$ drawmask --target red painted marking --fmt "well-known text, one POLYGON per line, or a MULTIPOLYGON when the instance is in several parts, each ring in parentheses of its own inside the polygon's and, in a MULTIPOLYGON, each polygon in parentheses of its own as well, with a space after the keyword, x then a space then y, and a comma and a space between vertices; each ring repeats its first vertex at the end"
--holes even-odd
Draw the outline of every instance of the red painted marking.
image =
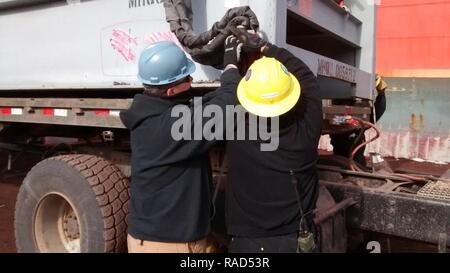
POLYGON ((110 40, 111 45, 118 53, 122 55, 127 62, 131 62, 135 60, 136 59, 136 55, 134 51, 134 47, 138 45, 137 37, 134 37, 124 31, 120 29, 114 29, 112 33, 112 37, 110 40))
POLYGON ((149 34, 145 36, 143 40, 145 45, 147 46, 157 42, 164 41, 171 41, 177 44, 180 48, 182 47, 175 35, 171 32, 158 32, 150 34, 149 34))
POLYGON ((11 108, 1 108, 1 113, 4 115, 11 115, 11 110, 12 112, 11 108))
POLYGON ((43 115, 49 116, 53 116, 54 114, 54 109, 52 108, 44 108, 42 111, 43 115))

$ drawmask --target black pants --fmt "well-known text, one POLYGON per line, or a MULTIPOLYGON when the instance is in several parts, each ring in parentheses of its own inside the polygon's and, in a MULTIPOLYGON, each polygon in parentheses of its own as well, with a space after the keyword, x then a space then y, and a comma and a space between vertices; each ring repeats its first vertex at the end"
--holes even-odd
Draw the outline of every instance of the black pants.
POLYGON ((298 244, 297 237, 297 233, 293 233, 287 235, 272 237, 257 238, 239 237, 233 237, 228 249, 228 253, 296 253, 298 244))

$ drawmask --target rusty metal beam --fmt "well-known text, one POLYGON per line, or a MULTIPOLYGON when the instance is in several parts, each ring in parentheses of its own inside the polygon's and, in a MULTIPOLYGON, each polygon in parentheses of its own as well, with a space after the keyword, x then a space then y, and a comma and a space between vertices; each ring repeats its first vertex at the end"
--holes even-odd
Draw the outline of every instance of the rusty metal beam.
POLYGON ((386 192, 374 189, 365 188, 354 186, 349 184, 321 181, 327 188, 338 202, 350 197, 360 201, 356 206, 350 207, 347 211, 347 222, 350 227, 419 241, 442 245, 450 246, 450 202, 435 200, 419 197, 416 195, 391 192, 386 192), (446 242, 441 241, 445 236, 446 242))
POLYGON ((79 99, 57 98, 46 99, 42 98, 31 99, 29 98, 3 98, 0 103, 0 108, 19 108, 19 114, 13 115, 0 113, 0 122, 32 123, 39 124, 67 125, 76 126, 98 127, 105 128, 125 128, 118 115, 119 111, 128 109, 132 102, 132 99, 79 99), (64 109, 64 116, 45 115, 41 112, 46 108, 59 109, 64 109), (95 113, 99 110, 107 110, 114 111, 114 115, 107 115, 95 113))

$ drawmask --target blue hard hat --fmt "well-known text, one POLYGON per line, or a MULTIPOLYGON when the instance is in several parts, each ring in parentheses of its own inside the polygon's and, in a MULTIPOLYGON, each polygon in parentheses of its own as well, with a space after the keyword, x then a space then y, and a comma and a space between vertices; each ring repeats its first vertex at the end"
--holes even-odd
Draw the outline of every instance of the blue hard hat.
POLYGON ((175 82, 184 78, 195 72, 195 65, 175 43, 168 41, 164 41, 155 43, 144 49, 140 56, 138 78, 141 82, 147 85, 166 85, 175 82))

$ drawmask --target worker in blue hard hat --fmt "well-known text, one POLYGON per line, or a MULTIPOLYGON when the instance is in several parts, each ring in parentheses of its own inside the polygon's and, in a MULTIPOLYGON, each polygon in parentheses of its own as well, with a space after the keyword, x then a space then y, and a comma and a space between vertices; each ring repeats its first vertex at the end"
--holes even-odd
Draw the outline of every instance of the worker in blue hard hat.
MULTIPOLYGON (((144 92, 135 96, 131 107, 120 115, 122 122, 130 130, 131 156, 131 201, 128 219, 128 252, 181 252, 185 253, 198 252, 206 252, 208 245, 206 238, 210 231, 212 177, 207 149, 214 144, 215 140, 206 141, 206 137, 201 140, 174 140, 172 128, 177 119, 171 112, 176 108, 194 110, 195 104, 191 105, 190 100, 193 96, 191 91, 192 74, 195 70, 195 65, 174 42, 158 42, 145 49, 140 56, 138 77, 144 87, 144 92)), ((238 39, 226 39, 224 61, 225 69, 221 77, 221 87, 215 92, 216 96, 203 103, 203 108, 207 105, 216 105, 223 109, 228 105, 233 105, 237 102, 236 91, 241 77, 237 68, 238 52, 238 39)), ((191 126, 196 123, 192 120, 199 118, 202 123, 204 118, 191 115, 191 126)))

